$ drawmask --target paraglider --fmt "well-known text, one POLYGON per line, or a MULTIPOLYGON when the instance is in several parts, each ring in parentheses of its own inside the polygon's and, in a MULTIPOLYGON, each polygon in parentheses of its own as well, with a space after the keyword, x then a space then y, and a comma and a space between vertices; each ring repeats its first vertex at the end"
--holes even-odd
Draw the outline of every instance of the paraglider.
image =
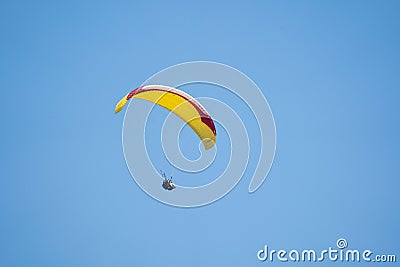
POLYGON ((211 117, 202 105, 195 99, 182 91, 172 87, 159 85, 146 85, 137 88, 129 93, 120 100, 116 106, 115 113, 120 112, 130 99, 135 98, 143 99, 154 103, 167 109, 179 117, 192 128, 194 132, 198 135, 206 150, 207 150, 213 147, 216 141, 216 131, 214 123, 211 117))
MULTIPOLYGON (((167 109, 183 120, 198 136, 202 142, 205 149, 207 150, 213 147, 216 141, 216 130, 214 121, 202 105, 195 99, 186 93, 173 87, 158 85, 145 85, 135 89, 123 97, 117 104, 115 108, 115 113, 120 112, 131 98, 137 98, 149 101, 167 109)), ((165 173, 161 173, 163 180, 162 187, 166 190, 170 191, 176 188, 175 184, 172 181, 172 177, 167 180, 165 173)))
POLYGON ((166 190, 170 191, 176 188, 175 184, 172 181, 172 175, 169 180, 168 178, 167 180, 165 173, 164 173, 160 171, 163 178, 164 178, 163 180, 162 187, 166 190))

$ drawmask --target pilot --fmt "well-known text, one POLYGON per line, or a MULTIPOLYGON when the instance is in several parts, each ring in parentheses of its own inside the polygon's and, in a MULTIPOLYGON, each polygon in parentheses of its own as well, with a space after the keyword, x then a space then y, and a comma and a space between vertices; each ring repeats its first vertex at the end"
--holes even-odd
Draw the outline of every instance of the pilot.
POLYGON ((175 184, 172 181, 172 175, 169 180, 168 178, 167 180, 165 173, 160 172, 162 173, 162 177, 164 178, 162 185, 162 187, 166 190, 170 191, 176 188, 175 184))

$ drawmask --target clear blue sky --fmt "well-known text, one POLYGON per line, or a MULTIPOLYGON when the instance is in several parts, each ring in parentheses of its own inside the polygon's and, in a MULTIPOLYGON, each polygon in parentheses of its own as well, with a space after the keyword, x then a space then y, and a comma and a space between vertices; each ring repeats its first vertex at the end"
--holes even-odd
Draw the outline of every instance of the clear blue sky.
MULTIPOLYGON (((400 252, 399 231, 400 177, 399 173, 400 27, 400 1, 251 1, 231 2, 199 1, 195 3, 168 1, 147 1, 141 4, 130 1, 3 1, 0 5, 0 76, 1 96, 0 241, 0 266, 270 266, 257 260, 256 252, 266 244, 276 249, 322 249, 333 246, 339 237, 345 237, 351 248, 368 249, 383 253, 400 252), (247 190, 251 177, 247 174, 232 192, 212 205, 191 209, 169 207, 150 198, 134 183, 125 164, 121 143, 122 116, 112 114, 115 104, 125 93, 165 67, 192 60, 216 61, 236 67, 253 79, 265 94, 273 112, 277 129, 277 148, 275 161, 267 180, 255 194, 248 194, 247 190), (165 234, 168 227, 173 234, 165 234)), ((326 262, 323 266, 338 266, 343 264, 326 262)))

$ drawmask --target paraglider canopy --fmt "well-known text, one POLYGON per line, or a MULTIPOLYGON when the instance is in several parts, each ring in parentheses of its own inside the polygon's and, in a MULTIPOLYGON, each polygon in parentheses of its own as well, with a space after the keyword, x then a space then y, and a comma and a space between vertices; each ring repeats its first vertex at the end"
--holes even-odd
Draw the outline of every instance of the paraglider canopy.
POLYGON ((192 128, 194 132, 198 135, 206 150, 210 149, 215 145, 216 139, 216 131, 214 123, 211 117, 202 105, 195 99, 186 93, 173 87, 158 85, 145 85, 137 88, 129 93, 120 100, 116 106, 115 113, 119 113, 131 98, 140 98, 152 102, 165 108, 172 112, 179 117, 192 128))

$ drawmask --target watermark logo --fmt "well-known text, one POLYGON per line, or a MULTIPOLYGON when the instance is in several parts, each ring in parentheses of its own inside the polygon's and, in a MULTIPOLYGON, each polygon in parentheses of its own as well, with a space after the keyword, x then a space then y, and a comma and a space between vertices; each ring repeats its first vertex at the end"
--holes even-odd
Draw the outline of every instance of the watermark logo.
POLYGON ((342 238, 340 238, 336 241, 338 242, 336 243, 338 248, 341 249, 343 249, 347 247, 348 245, 346 239, 342 238))
MULTIPOLYGON (((210 114, 219 127, 225 131, 229 137, 231 150, 229 161, 223 173, 214 178, 210 184, 194 187, 186 187, 178 185, 172 192, 167 192, 160 186, 162 179, 159 175, 159 169, 153 165, 147 152, 145 135, 147 120, 154 106, 138 110, 137 105, 130 103, 125 114, 123 126, 123 150, 127 166, 136 183, 151 197, 166 204, 181 207, 194 207, 209 204, 221 198, 231 191, 241 179, 248 165, 250 158, 250 141, 245 122, 240 116, 241 112, 229 103, 225 103, 216 98, 199 98, 200 102, 210 114)), ((144 84, 159 84, 177 88, 184 85, 199 83, 214 85, 229 91, 242 100, 251 111, 257 123, 260 136, 250 138, 260 138, 260 153, 257 159, 257 165, 249 185, 248 192, 253 193, 261 186, 268 174, 273 162, 276 144, 276 135, 274 119, 271 110, 263 93, 251 79, 238 70, 226 65, 217 62, 189 62, 169 67, 150 77, 144 84)), ((199 146, 201 154, 200 158, 194 161, 186 158, 179 152, 179 157, 172 156, 176 151, 180 151, 178 137, 184 125, 177 127, 172 123, 168 123, 169 115, 164 124, 161 137, 164 155, 175 168, 188 172, 202 172, 212 164, 218 149, 218 138, 215 146, 211 150, 205 151, 199 146)))
POLYGON ((257 252, 257 259, 262 262, 270 261, 271 262, 277 261, 282 262, 324 262, 328 261, 335 262, 387 262, 391 263, 396 262, 396 255, 392 254, 376 254, 371 250, 367 249, 363 250, 353 249, 349 249, 348 246, 347 240, 343 238, 339 238, 336 243, 336 247, 334 248, 330 247, 322 250, 306 249, 301 250, 293 249, 289 251, 287 250, 280 250, 270 249, 266 244, 263 249, 262 249, 257 252))

